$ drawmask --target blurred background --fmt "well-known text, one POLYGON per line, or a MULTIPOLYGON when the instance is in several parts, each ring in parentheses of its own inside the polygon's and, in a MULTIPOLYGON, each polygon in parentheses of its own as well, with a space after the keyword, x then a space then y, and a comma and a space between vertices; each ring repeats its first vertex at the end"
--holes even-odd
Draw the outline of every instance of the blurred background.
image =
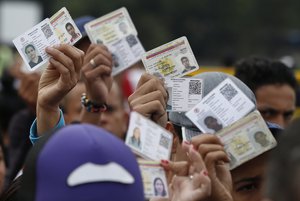
MULTIPOLYGON (((231 66, 236 60, 249 55, 261 55, 273 58, 283 58, 293 66, 298 66, 300 62, 300 11, 300 0, 289 0, 285 1, 279 0, 233 0, 229 1, 219 0, 153 0, 149 1, 141 0, 71 0, 67 1, 57 0, 22 1, 6 0, 0 0, 0 40, 2 44, 11 45, 11 40, 15 37, 33 26, 45 18, 51 16, 63 6, 67 8, 73 18, 85 15, 91 15, 95 17, 99 17, 123 6, 127 8, 138 31, 139 37, 146 50, 148 50, 184 35, 187 36, 195 55, 198 60, 199 65, 220 66, 231 66)), ((4 51, 2 46, 1 51, 4 51)))

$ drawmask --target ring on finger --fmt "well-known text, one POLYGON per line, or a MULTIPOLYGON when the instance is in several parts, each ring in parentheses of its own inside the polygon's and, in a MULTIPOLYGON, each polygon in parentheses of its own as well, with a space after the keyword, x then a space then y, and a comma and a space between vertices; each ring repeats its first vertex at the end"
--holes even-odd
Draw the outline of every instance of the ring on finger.
POLYGON ((89 63, 91 64, 94 69, 97 65, 98 64, 96 64, 94 59, 91 59, 89 63))

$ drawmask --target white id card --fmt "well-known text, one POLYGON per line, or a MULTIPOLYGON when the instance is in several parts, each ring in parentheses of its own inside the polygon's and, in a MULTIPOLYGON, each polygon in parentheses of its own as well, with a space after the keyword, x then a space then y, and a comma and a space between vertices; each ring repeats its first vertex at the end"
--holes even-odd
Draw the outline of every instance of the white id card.
POLYGON ((73 44, 81 38, 81 34, 78 29, 65 7, 63 8, 55 14, 51 19, 47 18, 35 26, 13 40, 13 42, 24 61, 28 70, 31 71, 35 70, 43 66, 47 63, 49 59, 49 55, 45 52, 45 48, 51 46, 58 44, 73 44), (73 33, 72 29, 76 35, 76 39, 72 40, 71 36, 64 27, 70 28, 70 33, 73 33))
POLYGON ((214 133, 228 126, 246 115, 255 108, 255 104, 238 88, 230 78, 228 78, 223 81, 214 89, 203 98, 196 106, 186 113, 186 116, 204 133, 214 133))
POLYGON ((136 29, 128 13, 127 8, 123 7, 88 23, 84 26, 89 38, 92 43, 99 44, 103 44, 107 46, 109 50, 112 54, 113 60, 113 65, 112 74, 113 76, 119 73, 141 60, 141 56, 145 53, 145 51, 137 35, 136 29))
POLYGON ((188 111, 201 101, 203 92, 203 81, 202 79, 190 78, 165 78, 165 83, 168 92, 169 98, 167 102, 167 111, 185 112, 188 111))
POLYGON ((23 34, 14 39, 13 42, 24 61, 28 70, 32 71, 42 66, 47 63, 49 59, 49 55, 45 52, 45 48, 49 46, 54 46, 52 45, 60 44, 60 42, 54 31, 53 27, 52 27, 48 18, 47 18, 23 34))
POLYGON ((230 158, 230 169, 233 169, 238 166, 267 151, 271 149, 277 145, 276 141, 259 112, 256 110, 245 117, 239 120, 233 124, 216 133, 216 134, 221 140, 225 146, 225 150, 230 158))
POLYGON ((188 41, 186 37, 184 36, 147 52, 142 56, 142 60, 145 67, 148 73, 152 74, 159 77, 165 77, 178 78, 197 70, 199 67, 196 60, 188 41))
POLYGON ((144 191, 145 198, 148 199, 156 197, 159 198, 167 198, 169 197, 167 181, 166 176, 164 169, 160 166, 159 162, 150 161, 142 160, 138 160, 139 165, 143 181, 144 191))
POLYGON ((50 18, 50 22, 54 29, 56 34, 57 35, 59 39, 61 44, 67 44, 74 45, 77 41, 81 39, 82 36, 79 30, 69 13, 65 7, 64 7, 61 9, 50 18))
POLYGON ((173 135, 168 131, 153 122, 140 114, 136 112, 131 112, 130 117, 130 121, 129 126, 126 137, 125 143, 137 154, 146 159, 157 161, 164 160, 169 160, 170 158, 173 139, 173 135))

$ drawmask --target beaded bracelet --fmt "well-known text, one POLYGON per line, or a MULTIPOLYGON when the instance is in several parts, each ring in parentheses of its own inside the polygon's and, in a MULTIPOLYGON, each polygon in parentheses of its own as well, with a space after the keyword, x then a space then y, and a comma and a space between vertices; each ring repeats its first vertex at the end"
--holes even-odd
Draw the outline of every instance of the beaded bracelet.
POLYGON ((101 104, 97 104, 92 102, 92 101, 88 99, 86 94, 84 92, 81 97, 81 104, 85 107, 86 111, 94 113, 97 113, 106 111, 107 107, 105 103, 101 104))

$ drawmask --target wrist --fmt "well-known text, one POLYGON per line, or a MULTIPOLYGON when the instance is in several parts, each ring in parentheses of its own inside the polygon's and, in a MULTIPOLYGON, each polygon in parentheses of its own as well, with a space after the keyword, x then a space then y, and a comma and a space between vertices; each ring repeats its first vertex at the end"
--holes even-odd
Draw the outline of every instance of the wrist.
POLYGON ((84 92, 81 97, 81 103, 84 108, 87 112, 97 113, 106 111, 107 107, 105 103, 97 103, 89 99, 87 95, 84 92))

